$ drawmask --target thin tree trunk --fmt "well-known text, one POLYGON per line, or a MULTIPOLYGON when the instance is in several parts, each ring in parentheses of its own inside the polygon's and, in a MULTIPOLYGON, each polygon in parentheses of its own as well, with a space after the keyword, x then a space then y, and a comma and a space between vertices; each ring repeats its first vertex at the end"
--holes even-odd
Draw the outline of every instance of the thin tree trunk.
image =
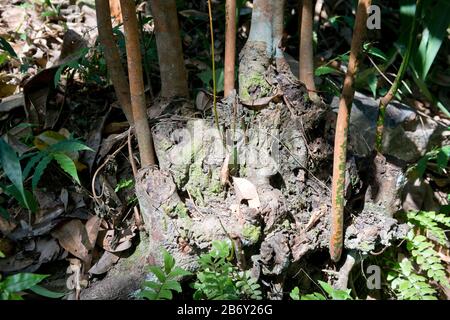
POLYGON ((313 46, 313 0, 302 0, 301 15, 300 39, 299 54, 299 75, 300 81, 304 83, 308 91, 309 97, 313 100, 317 99, 316 89, 314 81, 314 69, 313 46))
POLYGON ((126 45, 128 67, 130 86, 131 104, 140 154, 141 166, 143 167, 156 164, 156 159, 153 144, 152 137, 147 119, 143 77, 142 64, 139 36, 139 32, 134 1, 126 0, 120 0, 124 25, 126 45))
POLYGON ((176 0, 152 0, 150 3, 152 14, 154 18, 155 28, 155 35, 158 51, 161 81, 161 96, 166 98, 181 97, 189 96, 186 71, 185 67, 177 13, 176 0))
POLYGON ((274 56, 276 60, 278 67, 280 60, 284 63, 285 61, 282 46, 282 42, 284 27, 284 14, 285 0, 278 0, 273 5, 273 24, 272 28, 273 32, 273 48, 274 56))
POLYGON ((226 0, 226 24, 225 47, 225 62, 224 85, 224 96, 227 97, 235 88, 235 68, 236 46, 236 0, 226 0))
POLYGON ((102 46, 108 69, 108 72, 116 93, 117 98, 128 121, 132 126, 134 122, 131 107, 129 86, 128 85, 126 75, 120 60, 120 56, 118 48, 115 43, 113 35, 110 13, 110 9, 109 0, 96 0, 96 12, 99 36, 99 40, 102 46))
POLYGON ((340 259, 343 247, 344 198, 345 175, 346 167, 346 163, 347 141, 350 111, 354 96, 354 81, 362 48, 363 41, 366 33, 366 24, 368 13, 368 9, 371 4, 371 0, 360 0, 357 8, 350 55, 349 63, 339 104, 339 108, 336 129, 334 152, 332 192, 332 217, 331 221, 330 252, 331 259, 336 262, 340 259))

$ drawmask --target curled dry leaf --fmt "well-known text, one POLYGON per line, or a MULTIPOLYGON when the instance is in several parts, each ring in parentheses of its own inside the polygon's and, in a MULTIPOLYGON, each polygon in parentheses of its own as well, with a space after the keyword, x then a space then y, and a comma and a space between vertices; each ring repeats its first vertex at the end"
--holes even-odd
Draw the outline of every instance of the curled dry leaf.
POLYGON ((258 194, 257 190, 255 185, 247 179, 241 178, 233 177, 234 186, 237 198, 239 203, 243 200, 247 200, 250 208, 259 208, 261 203, 258 194))

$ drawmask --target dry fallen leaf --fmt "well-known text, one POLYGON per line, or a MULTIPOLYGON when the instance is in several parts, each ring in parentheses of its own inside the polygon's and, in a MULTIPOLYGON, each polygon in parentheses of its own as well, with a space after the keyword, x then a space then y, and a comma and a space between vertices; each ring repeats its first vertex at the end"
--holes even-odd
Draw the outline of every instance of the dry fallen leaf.
POLYGON ((247 200, 250 208, 255 208, 255 209, 260 207, 260 200, 257 191, 256 186, 251 182, 248 179, 242 178, 233 177, 234 186, 236 194, 237 200, 238 198, 239 203, 243 200, 247 200))
POLYGON ((89 257, 89 252, 87 248, 89 245, 89 241, 87 233, 84 224, 79 220, 75 219, 66 223, 52 232, 52 236, 57 239, 62 247, 73 255, 79 258, 84 261, 87 261, 89 257))
POLYGON ((87 249, 92 250, 95 246, 100 226, 102 222, 102 219, 95 215, 94 215, 87 221, 85 226, 88 238, 88 244, 87 249))
POLYGON ((120 257, 113 253, 106 251, 105 251, 102 256, 96 264, 91 268, 87 271, 91 274, 99 275, 108 272, 114 264, 118 261, 120 257))

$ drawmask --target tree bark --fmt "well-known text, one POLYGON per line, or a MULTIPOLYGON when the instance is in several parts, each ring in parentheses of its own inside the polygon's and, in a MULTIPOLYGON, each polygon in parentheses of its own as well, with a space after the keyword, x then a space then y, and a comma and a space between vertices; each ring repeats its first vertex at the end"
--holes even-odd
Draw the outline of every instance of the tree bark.
POLYGON ((130 86, 131 105, 135 126, 135 130, 139 147, 141 163, 143 167, 156 164, 156 159, 153 144, 152 137, 147 119, 142 66, 142 60, 140 46, 138 24, 134 2, 127 0, 120 0, 125 33, 127 57, 130 86))
POLYGON ((224 96, 227 97, 235 88, 235 68, 236 46, 236 0, 226 0, 226 24, 225 47, 225 62, 224 85, 224 96))
POLYGON ((128 121, 132 126, 134 123, 133 116, 131 108, 130 93, 125 72, 121 64, 119 51, 115 43, 113 35, 110 13, 110 7, 109 0, 95 0, 99 36, 99 40, 102 46, 110 78, 115 90, 117 98, 128 121))
POLYGON ((299 56, 299 75, 300 81, 304 83, 308 91, 309 97, 313 100, 317 99, 316 89, 314 81, 314 70, 313 47, 313 4, 312 0, 303 0, 301 10, 302 11, 301 18, 299 56))
POLYGON ((333 169, 332 192, 332 209, 331 230, 330 243, 329 247, 331 259, 336 262, 340 259, 343 247, 344 198, 346 162, 347 141, 349 122, 349 118, 355 90, 353 86, 363 42, 366 32, 367 12, 372 0, 360 0, 357 9, 352 41, 349 63, 339 104, 338 116, 336 126, 333 169))
POLYGON ((151 0, 150 4, 155 26, 155 35, 158 51, 158 55, 160 68, 161 84, 161 96, 165 98, 182 97, 189 96, 186 71, 185 67, 177 13, 176 0, 151 0))

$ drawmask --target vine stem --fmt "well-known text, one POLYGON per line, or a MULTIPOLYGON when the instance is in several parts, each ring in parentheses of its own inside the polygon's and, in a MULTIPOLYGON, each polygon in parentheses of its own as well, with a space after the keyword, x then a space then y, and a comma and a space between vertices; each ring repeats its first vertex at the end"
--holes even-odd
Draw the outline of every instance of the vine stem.
POLYGON ((384 127, 386 109, 388 105, 392 100, 395 96, 399 88, 402 79, 408 67, 412 52, 412 48, 415 41, 415 37, 417 26, 418 14, 419 16, 421 9, 420 10, 421 0, 417 0, 415 13, 412 25, 409 36, 407 48, 402 62, 398 72, 395 79, 386 95, 380 99, 379 106, 379 111, 377 121, 375 144, 376 149, 379 154, 382 150, 382 143, 384 127))
POLYGON ((356 75, 363 42, 366 32, 366 25, 368 14, 368 10, 372 0, 359 0, 356 14, 356 18, 353 33, 349 63, 339 104, 339 108, 336 127, 334 150, 332 194, 331 230, 329 248, 331 259, 336 262, 340 259, 343 247, 344 199, 346 160, 348 129, 350 113, 355 91, 354 87, 355 75, 356 75))

